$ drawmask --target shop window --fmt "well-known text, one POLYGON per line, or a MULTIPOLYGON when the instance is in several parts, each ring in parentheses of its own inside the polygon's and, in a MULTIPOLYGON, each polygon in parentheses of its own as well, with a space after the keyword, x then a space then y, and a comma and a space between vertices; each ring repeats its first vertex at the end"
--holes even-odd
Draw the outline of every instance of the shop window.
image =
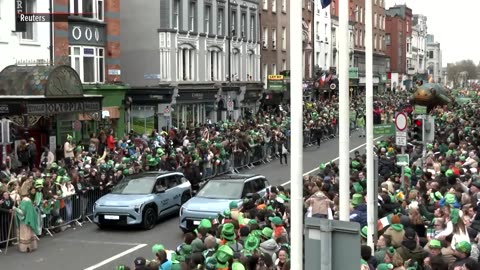
POLYGON ((193 46, 189 45, 185 45, 178 49, 177 59, 178 63, 177 67, 178 71, 178 80, 188 81, 195 80, 196 76, 196 51, 193 46))
POLYGON ((70 63, 71 67, 75 69, 83 83, 103 83, 105 80, 105 74, 104 48, 95 47, 69 46, 69 53, 70 63))
POLYGON ((217 11, 217 35, 224 35, 224 10, 223 8, 219 8, 217 11))
POLYGON ((131 126, 135 133, 142 134, 151 134, 151 133, 155 127, 155 107, 151 106, 132 106, 131 115, 132 119, 131 120, 131 126))

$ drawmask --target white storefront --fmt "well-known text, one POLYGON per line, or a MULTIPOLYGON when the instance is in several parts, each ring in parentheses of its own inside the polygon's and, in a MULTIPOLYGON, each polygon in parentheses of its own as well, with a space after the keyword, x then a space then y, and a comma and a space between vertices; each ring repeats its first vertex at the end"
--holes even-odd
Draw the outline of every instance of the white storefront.
MULTIPOLYGON (((49 61, 50 53, 49 49, 50 39, 49 23, 29 23, 26 27, 27 31, 22 33, 14 33, 16 22, 15 13, 15 1, 9 0, 0 0, 0 71, 9 65, 22 64, 21 65, 45 62, 46 63, 49 61)), ((49 1, 33 0, 25 0, 25 10, 29 13, 33 12, 48 13, 49 1)))
POLYGON ((316 0, 315 6, 314 19, 314 40, 315 44, 314 47, 314 65, 317 66, 323 70, 328 70, 331 66, 335 66, 331 62, 332 42, 336 42, 332 38, 332 28, 330 12, 330 5, 322 10, 321 2, 320 0, 316 0))
POLYGON ((426 69, 426 58, 427 54, 426 50, 427 22, 427 17, 419 14, 415 14, 413 18, 412 36, 411 40, 412 48, 412 63, 411 63, 415 73, 425 73, 426 69))

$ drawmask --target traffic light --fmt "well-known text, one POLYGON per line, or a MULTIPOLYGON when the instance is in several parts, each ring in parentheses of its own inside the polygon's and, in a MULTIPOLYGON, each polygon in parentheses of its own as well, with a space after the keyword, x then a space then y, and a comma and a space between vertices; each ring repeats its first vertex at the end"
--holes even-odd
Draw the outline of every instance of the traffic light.
POLYGON ((412 137, 415 141, 422 142, 423 140, 423 119, 415 119, 413 122, 412 137))

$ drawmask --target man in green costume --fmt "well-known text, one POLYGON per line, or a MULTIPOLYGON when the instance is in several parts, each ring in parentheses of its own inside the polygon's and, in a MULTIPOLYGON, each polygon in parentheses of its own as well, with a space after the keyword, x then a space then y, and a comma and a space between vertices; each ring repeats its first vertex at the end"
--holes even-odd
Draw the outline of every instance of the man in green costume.
POLYGON ((38 226, 38 214, 30 197, 32 195, 36 192, 33 186, 33 182, 27 180, 22 186, 20 190, 20 195, 23 197, 18 208, 16 208, 16 220, 19 227, 18 234, 19 241, 18 248, 20 252, 29 252, 33 251, 37 249, 37 240, 36 235, 41 233, 38 226))

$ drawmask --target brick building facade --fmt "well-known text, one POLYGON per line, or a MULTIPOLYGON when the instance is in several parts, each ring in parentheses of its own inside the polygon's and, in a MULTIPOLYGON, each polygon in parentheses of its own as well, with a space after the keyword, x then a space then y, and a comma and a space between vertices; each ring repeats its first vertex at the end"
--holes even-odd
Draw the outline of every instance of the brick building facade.
POLYGON ((407 61, 411 56, 412 48, 411 44, 412 30, 412 10, 404 5, 399 5, 391 8, 386 11, 387 16, 386 21, 386 52, 389 57, 388 72, 391 83, 391 88, 396 90, 409 88, 411 84, 410 79, 407 73, 408 66, 411 64, 407 61))
POLYGON ((54 63, 70 64, 76 70, 84 84, 99 84, 119 81, 121 73, 120 62, 120 34, 121 30, 120 19, 120 0, 91 0, 87 1, 77 0, 53 0, 54 4, 53 9, 55 13, 66 12, 72 13, 67 22, 54 22, 53 29, 54 36, 53 40, 54 56, 54 63))

